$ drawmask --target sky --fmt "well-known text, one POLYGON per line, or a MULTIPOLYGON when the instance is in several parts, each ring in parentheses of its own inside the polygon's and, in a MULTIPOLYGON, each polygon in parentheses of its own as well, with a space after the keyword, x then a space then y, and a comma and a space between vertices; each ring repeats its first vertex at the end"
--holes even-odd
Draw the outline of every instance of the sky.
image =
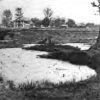
MULTIPOLYGON (((67 19, 70 18, 75 20, 77 24, 78 23, 83 23, 92 22, 98 24, 100 23, 100 15, 99 17, 97 10, 98 12, 98 9, 93 7, 92 7, 91 3, 93 0, 0 0, 1 1, 0 4, 0 17, 2 14, 3 10, 8 9, 10 9, 14 15, 15 11, 15 9, 18 7, 22 7, 23 9, 24 16, 27 17, 32 18, 37 17, 41 19, 44 18, 43 9, 47 7, 51 8, 53 11, 53 17, 58 17, 58 16, 62 18, 63 17, 67 19)), ((98 1, 94 0, 95 1, 97 2, 98 1)), ((0 19, 1 21, 1 16, 0 19)))

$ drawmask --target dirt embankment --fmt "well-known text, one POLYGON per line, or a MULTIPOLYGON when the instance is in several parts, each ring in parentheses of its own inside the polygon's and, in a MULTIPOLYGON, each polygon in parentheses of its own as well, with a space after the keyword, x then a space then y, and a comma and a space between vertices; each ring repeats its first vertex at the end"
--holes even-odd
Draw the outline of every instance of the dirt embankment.
POLYGON ((59 30, 55 29, 57 30, 22 30, 21 33, 22 38, 21 36, 21 41, 26 43, 29 42, 27 43, 36 42, 40 40, 49 37, 47 36, 52 36, 52 41, 54 41, 58 43, 65 43, 72 42, 87 43, 92 43, 90 44, 94 43, 96 38, 98 34, 98 31, 94 31, 82 30, 67 30, 61 29, 63 30, 59 30))
POLYGON ((52 38, 52 42, 53 41, 57 43, 64 43, 75 42, 84 43, 88 43, 92 44, 95 43, 96 38, 98 35, 98 31, 96 30, 80 29, 23 29, 21 30, 5 30, 1 31, 0 29, 0 38, 5 39, 5 36, 9 34, 10 34, 10 37, 16 39, 21 43, 36 43, 36 42, 44 39, 48 37, 49 36, 53 37, 52 38))

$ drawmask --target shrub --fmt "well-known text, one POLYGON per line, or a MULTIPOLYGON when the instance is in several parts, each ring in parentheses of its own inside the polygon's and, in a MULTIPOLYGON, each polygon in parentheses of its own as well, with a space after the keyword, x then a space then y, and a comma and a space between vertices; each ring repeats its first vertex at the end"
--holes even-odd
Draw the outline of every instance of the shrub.
POLYGON ((91 60, 90 67, 95 69, 98 68, 99 68, 100 64, 100 54, 96 54, 92 56, 91 60))
POLYGON ((87 54, 87 53, 80 51, 76 52, 78 51, 65 52, 61 51, 60 52, 56 52, 50 53, 47 55, 40 55, 41 58, 47 58, 60 60, 65 61, 67 61, 73 64, 80 65, 88 65, 89 61, 90 63, 90 58, 87 54))
POLYGON ((79 50, 81 49, 70 46, 66 45, 67 46, 61 45, 57 45, 52 43, 50 44, 43 44, 29 47, 23 47, 23 49, 30 50, 44 51, 51 52, 64 51, 70 51, 68 52, 73 51, 75 50, 76 51, 81 51, 79 50))
POLYGON ((80 51, 78 52, 73 52, 69 54, 69 60, 68 58, 69 62, 70 62, 74 64, 83 65, 88 65, 89 61, 90 63, 90 57, 86 54, 88 53, 80 51))

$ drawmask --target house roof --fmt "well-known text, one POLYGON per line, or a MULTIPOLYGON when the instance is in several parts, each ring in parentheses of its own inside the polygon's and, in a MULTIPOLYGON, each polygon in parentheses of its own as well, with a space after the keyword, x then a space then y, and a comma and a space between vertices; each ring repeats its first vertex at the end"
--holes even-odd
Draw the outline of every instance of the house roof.
POLYGON ((22 20, 16 19, 12 21, 14 22, 18 22, 19 21, 26 22, 27 23, 31 21, 29 18, 24 17, 22 18, 20 19, 22 20))

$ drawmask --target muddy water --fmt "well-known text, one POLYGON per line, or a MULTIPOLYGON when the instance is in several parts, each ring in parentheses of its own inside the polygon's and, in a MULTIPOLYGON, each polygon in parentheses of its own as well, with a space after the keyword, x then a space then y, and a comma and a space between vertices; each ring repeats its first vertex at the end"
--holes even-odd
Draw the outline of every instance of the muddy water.
POLYGON ((20 48, 12 48, 10 49, 0 49, 0 71, 3 75, 6 80, 12 80, 16 84, 27 82, 34 82, 39 81, 39 82, 47 80, 54 83, 65 82, 73 82, 73 81, 77 82, 79 81, 88 79, 93 76, 96 76, 96 74, 95 70, 92 69, 87 66, 84 66, 74 65, 70 63, 56 60, 50 59, 43 59, 38 57, 38 55, 47 54, 48 54, 47 52, 33 51, 27 51, 20 48))

